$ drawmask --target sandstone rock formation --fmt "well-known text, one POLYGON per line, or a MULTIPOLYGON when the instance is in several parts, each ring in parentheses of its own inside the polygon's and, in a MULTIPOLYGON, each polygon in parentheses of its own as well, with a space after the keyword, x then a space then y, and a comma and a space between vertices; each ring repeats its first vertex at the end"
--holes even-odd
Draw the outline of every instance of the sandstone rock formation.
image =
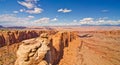
POLYGON ((15 65, 54 65, 58 64, 58 63, 62 57, 63 55, 63 49, 66 47, 68 47, 69 43, 70 42, 74 39, 76 38, 74 34, 75 33, 67 32, 59 32, 53 36, 49 36, 48 38, 48 34, 44 33, 45 34, 41 34, 41 36, 39 38, 31 39, 23 41, 23 44, 20 45, 18 50, 17 53, 17 59, 15 63, 15 65))
POLYGON ((78 32, 80 31, 74 32, 68 32, 62 31, 58 32, 52 31, 34 31, 36 32, 32 34, 32 33, 30 34, 31 31, 22 33, 24 31, 19 31, 13 34, 11 30, 8 36, 8 32, 0 33, 0 41, 4 42, 5 44, 1 43, 0 45, 4 47, 1 47, 0 50, 0 65, 120 65, 120 44, 120 31, 118 30, 115 31, 94 31, 78 32), (20 42, 15 44, 13 43, 9 43, 8 46, 10 47, 3 46, 7 44, 6 43, 6 41, 10 42, 14 42, 13 40, 14 38, 15 42, 20 42), (31 39, 28 38, 32 38, 30 37, 37 33, 39 35, 35 38, 31 39), (9 49, 9 53, 5 50, 9 49), (17 56, 16 58, 15 54, 16 52, 17 56), (28 39, 29 40, 24 40, 24 39, 28 39), (17 50, 17 52, 15 51, 13 50, 17 50), (22 42, 18 41, 21 40, 22 42), (18 37, 21 36, 23 37, 18 37), (29 36, 28 34, 29 32, 29 36), (40 34, 40 38, 39 36, 40 34), (23 40, 25 41, 22 41, 23 40), (10 45, 11 44, 13 45, 10 45))
POLYGON ((43 33, 47 32, 49 34, 54 34, 57 32, 55 31, 42 31, 28 30, 24 30, 18 31, 20 30, 16 30, 14 31, 3 31, 1 32, 0 30, 0 47, 7 45, 9 45, 20 42, 27 39, 34 38, 40 36, 41 33, 43 33))
POLYGON ((64 53, 63 54, 64 51, 62 50, 66 47, 68 47, 69 43, 74 39, 76 39, 76 34, 75 36, 74 32, 58 32, 58 33, 54 35, 51 39, 50 50, 50 56, 49 54, 50 58, 50 64, 54 65, 58 64, 58 63, 62 57, 64 53))
POLYGON ((15 63, 15 65, 48 65, 46 61, 44 59, 45 55, 50 48, 48 47, 49 41, 48 43, 48 38, 47 34, 43 34, 39 37, 41 38, 36 39, 35 37, 35 39, 27 40, 23 41, 23 44, 19 46, 19 48, 17 52, 17 59, 15 63))
POLYGON ((82 35, 83 33, 83 37, 79 37, 78 39, 71 42, 68 47, 64 49, 64 54, 62 59, 60 60, 59 65, 120 65, 120 43, 119 45, 120 41, 120 34, 119 36, 120 32, 118 31, 103 31, 101 34, 101 31, 93 31, 93 32, 79 33, 79 35, 82 35), (88 34, 92 34, 94 36, 90 37, 88 36, 88 34), (92 33, 94 32, 94 34, 92 33), (85 38, 84 36, 85 34, 85 38))
POLYGON ((0 33, 0 47, 5 45, 5 40, 3 34, 0 33))

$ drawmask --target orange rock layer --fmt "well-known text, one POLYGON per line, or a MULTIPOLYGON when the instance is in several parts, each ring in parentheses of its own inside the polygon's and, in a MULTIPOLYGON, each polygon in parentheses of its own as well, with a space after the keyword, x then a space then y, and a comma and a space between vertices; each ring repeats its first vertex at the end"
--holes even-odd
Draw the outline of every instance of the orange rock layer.
POLYGON ((19 47, 18 51, 17 52, 17 59, 15 65, 57 65, 62 58, 63 56, 64 48, 69 46, 69 44, 72 40, 76 39, 77 36, 76 36, 74 32, 59 32, 54 35, 49 35, 49 38, 47 34, 41 34, 40 39, 39 37, 37 38, 24 41, 24 43, 22 43, 19 47))
POLYGON ((29 31, 22 30, 24 31, 4 31, 0 32, 0 47, 7 45, 9 45, 20 42, 24 40, 37 37, 42 33, 46 32, 50 34, 54 34, 56 32, 54 31, 36 31, 32 30, 34 31, 28 30, 29 31))

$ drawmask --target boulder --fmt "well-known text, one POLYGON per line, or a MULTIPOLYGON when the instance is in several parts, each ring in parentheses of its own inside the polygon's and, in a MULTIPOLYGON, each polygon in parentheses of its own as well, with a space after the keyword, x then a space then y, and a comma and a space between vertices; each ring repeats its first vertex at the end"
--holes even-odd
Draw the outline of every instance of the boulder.
MULTIPOLYGON (((18 50, 16 54, 17 54, 17 59, 15 63, 15 65, 39 65, 44 64, 42 65, 47 65, 47 62, 44 61, 43 63, 43 61, 46 54, 49 49, 50 51, 50 48, 48 46, 47 38, 43 38, 43 36, 41 39, 41 37, 37 39, 32 39, 23 41, 23 44, 20 45, 18 50)), ((44 35, 43 33, 42 35, 44 35)))

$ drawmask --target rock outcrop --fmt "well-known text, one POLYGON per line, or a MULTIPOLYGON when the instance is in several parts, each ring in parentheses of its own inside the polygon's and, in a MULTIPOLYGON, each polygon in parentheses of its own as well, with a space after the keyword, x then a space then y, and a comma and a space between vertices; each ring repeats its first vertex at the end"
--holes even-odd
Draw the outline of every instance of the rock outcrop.
POLYGON ((114 36, 112 35, 116 36, 120 35, 120 30, 113 30, 109 31, 102 31, 98 32, 109 36, 114 36))
POLYGON ((17 52, 17 57, 18 57, 15 63, 15 65, 48 65, 48 64, 44 59, 45 56, 48 50, 50 50, 49 46, 48 48, 49 41, 48 43, 48 38, 47 34, 42 34, 40 37, 40 38, 28 40, 23 41, 23 44, 19 46, 19 48, 17 52))
POLYGON ((3 35, 3 34, 0 33, 0 47, 5 45, 5 39, 3 35))
POLYGON ((27 39, 39 37, 41 33, 43 33, 47 32, 49 34, 54 34, 57 32, 55 31, 41 31, 29 30, 25 30, 21 31, 17 30, 15 31, 3 31, 1 32, 0 30, 0 47, 7 45, 9 45, 20 42, 27 39))
POLYGON ((45 34, 40 34, 42 35, 38 38, 27 40, 23 41, 23 42, 19 47, 18 51, 17 52, 17 59, 15 63, 15 65, 57 65, 62 57, 63 55, 64 50, 63 52, 63 50, 64 48, 69 46, 69 42, 70 42, 77 37, 76 36, 73 32, 59 32, 57 33, 56 34, 52 36, 53 35, 49 35, 49 36, 48 38, 48 34, 44 33, 45 34))
POLYGON ((58 32, 58 33, 54 35, 51 39, 50 50, 50 56, 49 54, 50 58, 50 64, 55 65, 57 65, 62 57, 64 53, 63 54, 64 51, 62 50, 66 47, 68 47, 69 43, 74 39, 76 39, 76 34, 75 36, 74 32, 58 32))

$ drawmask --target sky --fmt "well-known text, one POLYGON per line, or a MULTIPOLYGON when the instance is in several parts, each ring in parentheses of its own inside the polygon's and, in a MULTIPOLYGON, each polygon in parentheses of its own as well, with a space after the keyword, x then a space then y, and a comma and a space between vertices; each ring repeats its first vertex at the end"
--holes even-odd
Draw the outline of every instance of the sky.
POLYGON ((0 0, 0 25, 7 26, 46 26, 69 25, 120 25, 120 0, 0 0))

